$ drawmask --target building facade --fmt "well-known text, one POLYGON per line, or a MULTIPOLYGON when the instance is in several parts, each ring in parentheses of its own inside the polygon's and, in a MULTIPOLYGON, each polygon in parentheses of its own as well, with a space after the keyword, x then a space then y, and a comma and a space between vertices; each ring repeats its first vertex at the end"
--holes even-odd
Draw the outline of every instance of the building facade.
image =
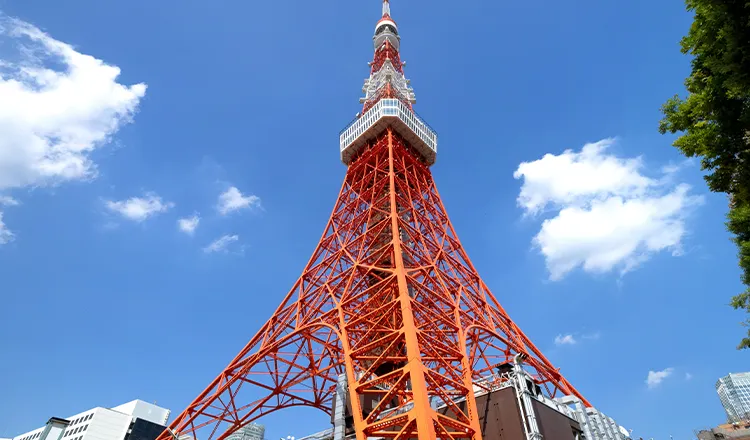
POLYGON ((53 417, 43 426, 12 438, 11 440, 152 440, 163 431, 170 414, 170 410, 139 400, 135 400, 112 408, 97 407, 65 418, 53 417))
POLYGON ((254 423, 250 423, 239 429, 232 434, 225 439, 227 440, 264 440, 265 430, 264 425, 254 423))
POLYGON ((727 415, 728 423, 736 423, 741 421, 750 419, 750 372, 742 373, 731 373, 719 379, 716 383, 716 390, 727 415))

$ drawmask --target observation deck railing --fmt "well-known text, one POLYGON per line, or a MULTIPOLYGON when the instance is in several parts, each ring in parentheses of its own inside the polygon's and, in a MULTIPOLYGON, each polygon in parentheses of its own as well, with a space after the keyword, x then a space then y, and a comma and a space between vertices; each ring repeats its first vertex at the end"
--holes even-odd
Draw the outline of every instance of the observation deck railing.
POLYGON ((342 161, 348 165, 359 149, 368 141, 375 138, 387 125, 391 125, 395 130, 401 136, 422 155, 429 166, 435 162, 437 149, 437 134, 433 129, 398 99, 382 99, 360 117, 348 124, 340 133, 340 149, 342 161))

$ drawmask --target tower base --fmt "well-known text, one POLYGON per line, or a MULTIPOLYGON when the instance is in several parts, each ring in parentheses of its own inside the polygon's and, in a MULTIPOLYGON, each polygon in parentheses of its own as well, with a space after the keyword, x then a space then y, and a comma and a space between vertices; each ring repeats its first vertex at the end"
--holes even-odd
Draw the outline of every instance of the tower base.
MULTIPOLYGON (((564 396, 553 400, 543 395, 539 385, 519 365, 508 362, 497 366, 497 373, 485 378, 484 384, 490 386, 490 391, 477 387, 474 394, 482 437, 486 440, 631 440, 626 430, 618 425, 613 420, 592 407, 583 406, 581 400, 574 396, 564 396)), ((333 428, 300 438, 299 440, 354 440, 356 436, 351 415, 351 403, 348 398, 348 393, 342 392, 336 395, 346 401, 335 401, 331 421, 333 428)), ((443 404, 433 406, 437 412, 448 417, 455 417, 450 408, 443 404)), ((464 411, 466 403, 464 398, 453 401, 459 410, 464 411)), ((338 386, 343 392, 347 386, 345 376, 341 375, 338 386)), ((371 436, 368 440, 378 440, 371 436)), ((438 403, 436 398, 432 403, 438 403)))

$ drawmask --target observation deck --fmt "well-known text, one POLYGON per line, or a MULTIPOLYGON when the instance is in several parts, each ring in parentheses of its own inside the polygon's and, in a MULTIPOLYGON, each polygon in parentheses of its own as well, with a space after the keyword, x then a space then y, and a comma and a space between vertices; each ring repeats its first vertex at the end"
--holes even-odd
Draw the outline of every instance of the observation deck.
POLYGON ((421 119, 411 110, 399 100, 390 98, 382 99, 360 117, 352 122, 340 132, 340 149, 342 162, 348 166, 361 147, 381 133, 389 125, 423 156, 428 166, 435 164, 437 148, 437 134, 421 119))

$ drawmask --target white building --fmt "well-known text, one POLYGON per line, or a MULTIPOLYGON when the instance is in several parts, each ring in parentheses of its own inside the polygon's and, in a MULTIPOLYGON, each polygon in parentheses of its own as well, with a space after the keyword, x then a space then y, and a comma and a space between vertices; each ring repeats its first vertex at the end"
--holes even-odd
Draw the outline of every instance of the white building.
POLYGON ((65 418, 51 417, 44 426, 14 437, 9 440, 152 440, 164 429, 170 414, 170 410, 139 400, 135 400, 112 408, 97 407, 65 418))
POLYGON ((227 437, 226 440, 265 440, 265 429, 264 425, 255 423, 249 423, 236 431, 232 434, 227 437))
POLYGON ((750 371, 743 373, 731 373, 726 376, 719 379, 715 385, 719 397, 727 415, 728 423, 734 423, 750 419, 750 371))

